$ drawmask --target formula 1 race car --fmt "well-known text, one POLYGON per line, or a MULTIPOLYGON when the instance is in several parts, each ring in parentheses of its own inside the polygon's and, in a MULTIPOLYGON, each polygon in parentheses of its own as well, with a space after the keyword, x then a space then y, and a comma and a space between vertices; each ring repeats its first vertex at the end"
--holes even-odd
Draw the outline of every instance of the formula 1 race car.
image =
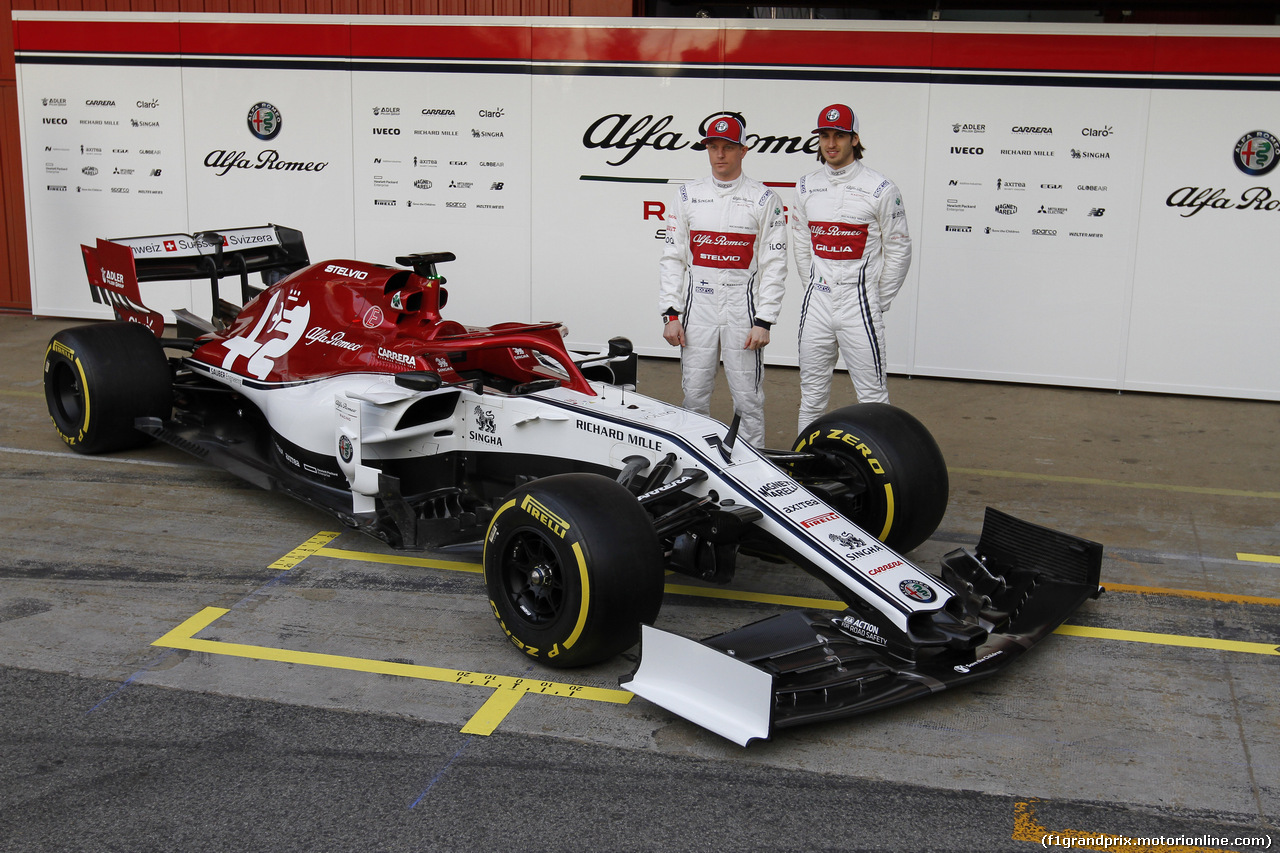
POLYGON ((935 577, 901 556, 929 538, 943 517, 948 497, 947 470, 937 444, 917 418, 886 404, 855 405, 831 412, 807 427, 789 450, 758 449, 736 440, 737 428, 635 393, 636 360, 628 341, 614 338, 601 353, 571 353, 558 323, 510 323, 474 328, 440 316, 448 295, 436 265, 455 259, 446 251, 396 257, 398 268, 346 259, 310 263, 300 231, 273 226, 107 240, 81 247, 93 297, 112 307, 119 321, 69 328, 52 337, 43 367, 49 412, 65 444, 82 453, 114 452, 157 438, 262 487, 297 497, 397 549, 445 549, 483 542, 484 581, 498 626, 523 653, 550 666, 572 667, 606 660, 641 641, 641 663, 623 682, 633 692, 743 745, 789 726, 863 713, 994 675, 1100 591, 1101 545, 989 511, 975 552, 952 551, 935 577), (668 569, 714 583, 729 583, 741 553, 791 561, 827 584, 848 607, 842 614, 790 611, 698 642, 655 629, 668 569), (209 279, 213 312, 208 319, 176 310, 176 336, 165 337, 164 318, 142 304, 139 282, 209 279), (239 279, 242 308, 221 299, 224 278, 239 279))

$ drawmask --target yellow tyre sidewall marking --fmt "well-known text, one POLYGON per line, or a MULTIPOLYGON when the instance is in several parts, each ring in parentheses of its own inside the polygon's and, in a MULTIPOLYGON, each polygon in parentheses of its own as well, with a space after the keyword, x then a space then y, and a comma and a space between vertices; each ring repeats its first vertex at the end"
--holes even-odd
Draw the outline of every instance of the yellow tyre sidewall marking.
POLYGON ((895 501, 891 483, 887 482, 884 485, 886 504, 886 515, 885 524, 882 530, 876 537, 883 542, 887 537, 893 525, 895 512, 895 501))
POLYGON ((81 380, 81 394, 83 402, 83 420, 81 426, 81 433, 80 437, 82 441, 87 434, 89 428, 90 418, 90 403, 89 388, 83 367, 80 359, 76 356, 75 364, 81 380))
MULTIPOLYGON (((882 542, 886 539, 892 529, 895 517, 895 498, 892 485, 885 474, 884 486, 886 506, 884 526, 876 538, 882 542)), ((792 452, 801 452, 810 443, 807 436, 798 441, 794 447, 792 452)), ((822 430, 816 430, 814 434, 820 434, 822 430)))
MULTIPOLYGON (((585 557, 580 542, 575 541, 572 546, 579 575, 581 592, 578 615, 573 631, 561 646, 566 649, 571 648, 580 637, 585 627, 589 611, 590 595, 589 577, 585 557)), ((514 499, 502 505, 494 515, 486 532, 484 549, 489 549, 494 525, 502 515, 513 507, 517 506, 517 501, 514 499)), ((491 600, 491 605, 497 615, 496 605, 491 600)))
POLYGON ((566 649, 570 648, 576 643, 585 627, 589 609, 590 589, 587 567, 580 543, 575 541, 572 546, 577 563, 579 573, 581 594, 578 617, 574 628, 568 639, 563 644, 566 649))
POLYGON ((502 514, 509 510, 511 507, 517 505, 514 499, 502 505, 495 513, 486 532, 485 541, 485 548, 487 549, 491 539, 493 527, 502 514))
POLYGON ((87 380, 81 360, 75 355, 74 351, 59 342, 51 342, 46 351, 46 365, 51 353, 57 353, 74 365, 79 375, 81 383, 81 394, 83 402, 82 420, 79 426, 79 434, 74 438, 63 434, 55 418, 54 423, 59 433, 68 444, 73 445, 84 441, 88 431, 90 420, 90 400, 87 380))
MULTIPOLYGON (((493 534, 493 529, 500 517, 517 503, 514 499, 500 506, 494 514, 486 531, 485 537, 483 541, 482 572, 487 583, 489 579, 488 570, 487 572, 489 562, 486 558, 489 552, 493 534)), ((496 616, 497 611, 495 606, 494 611, 496 616)))
MULTIPOLYGON (((482 566, 482 574, 488 587, 490 579, 488 569, 490 562, 487 558, 493 534, 493 530, 498 520, 503 514, 517 504, 514 499, 500 506, 494 514, 486 531, 483 547, 482 566)), ((522 651, 529 653, 524 644, 517 640, 505 624, 496 602, 493 597, 489 597, 490 609, 506 637, 522 651)))

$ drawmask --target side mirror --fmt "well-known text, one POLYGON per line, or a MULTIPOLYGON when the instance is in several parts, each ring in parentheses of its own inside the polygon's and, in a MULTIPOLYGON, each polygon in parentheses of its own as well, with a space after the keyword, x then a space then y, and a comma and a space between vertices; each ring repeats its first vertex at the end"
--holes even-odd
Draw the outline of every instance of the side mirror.
POLYGON ((632 342, 628 338, 622 337, 613 337, 608 342, 608 353, 610 358, 619 358, 626 357, 632 354, 633 350, 632 342))
POLYGON ((435 391, 444 383, 438 373, 427 371, 406 371, 395 375, 395 385, 414 391, 425 392, 435 391))

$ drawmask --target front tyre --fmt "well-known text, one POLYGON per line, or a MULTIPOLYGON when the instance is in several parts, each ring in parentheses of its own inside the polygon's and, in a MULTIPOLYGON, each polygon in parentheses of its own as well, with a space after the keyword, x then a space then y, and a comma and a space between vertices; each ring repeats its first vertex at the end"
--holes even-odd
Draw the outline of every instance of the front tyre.
POLYGON ((582 666, 608 659, 638 642, 641 623, 653 623, 660 607, 664 582, 661 550, 650 518, 631 492, 609 478, 593 474, 571 473, 538 479, 509 493, 495 514, 484 543, 484 574, 491 606, 506 635, 521 650, 540 661, 556 667, 582 666))
POLYGON ((850 494, 831 499, 837 511, 896 551, 909 552, 929 538, 941 522, 948 503, 949 484, 946 463, 935 440, 919 420, 903 410, 884 403, 865 403, 837 409, 817 419, 797 438, 792 450, 814 453, 815 461, 795 464, 794 474, 803 481, 834 480, 850 487, 850 494))
POLYGON ((55 334, 48 345, 44 365, 44 382, 47 407, 58 434, 73 451, 89 454, 129 449, 148 443, 151 437, 133 428, 136 417, 168 418, 172 411, 172 374, 161 343, 146 326, 123 321, 68 328, 55 334))

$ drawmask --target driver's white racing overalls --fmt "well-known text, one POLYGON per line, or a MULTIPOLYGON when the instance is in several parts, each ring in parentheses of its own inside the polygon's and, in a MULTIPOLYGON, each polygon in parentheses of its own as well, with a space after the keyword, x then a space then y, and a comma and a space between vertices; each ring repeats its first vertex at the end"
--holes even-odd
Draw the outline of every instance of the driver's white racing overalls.
POLYGON ((718 362, 722 360, 736 412, 741 415, 739 437, 753 446, 762 446, 764 439, 762 351, 743 348, 753 324, 767 329, 777 320, 785 289, 786 265, 786 228, 781 199, 761 183, 743 175, 728 184, 709 177, 681 185, 666 216, 666 241, 661 261, 660 305, 664 312, 674 307, 682 322, 687 343, 681 354, 685 409, 708 415, 718 362))
POLYGON ((799 325, 799 360, 801 385, 800 432, 826 411, 838 351, 843 357, 860 402, 888 402, 883 315, 905 279, 911 259, 911 243, 899 188, 883 175, 857 161, 837 171, 826 165, 802 178, 796 188, 796 202, 789 215, 797 271, 806 285, 799 325))

